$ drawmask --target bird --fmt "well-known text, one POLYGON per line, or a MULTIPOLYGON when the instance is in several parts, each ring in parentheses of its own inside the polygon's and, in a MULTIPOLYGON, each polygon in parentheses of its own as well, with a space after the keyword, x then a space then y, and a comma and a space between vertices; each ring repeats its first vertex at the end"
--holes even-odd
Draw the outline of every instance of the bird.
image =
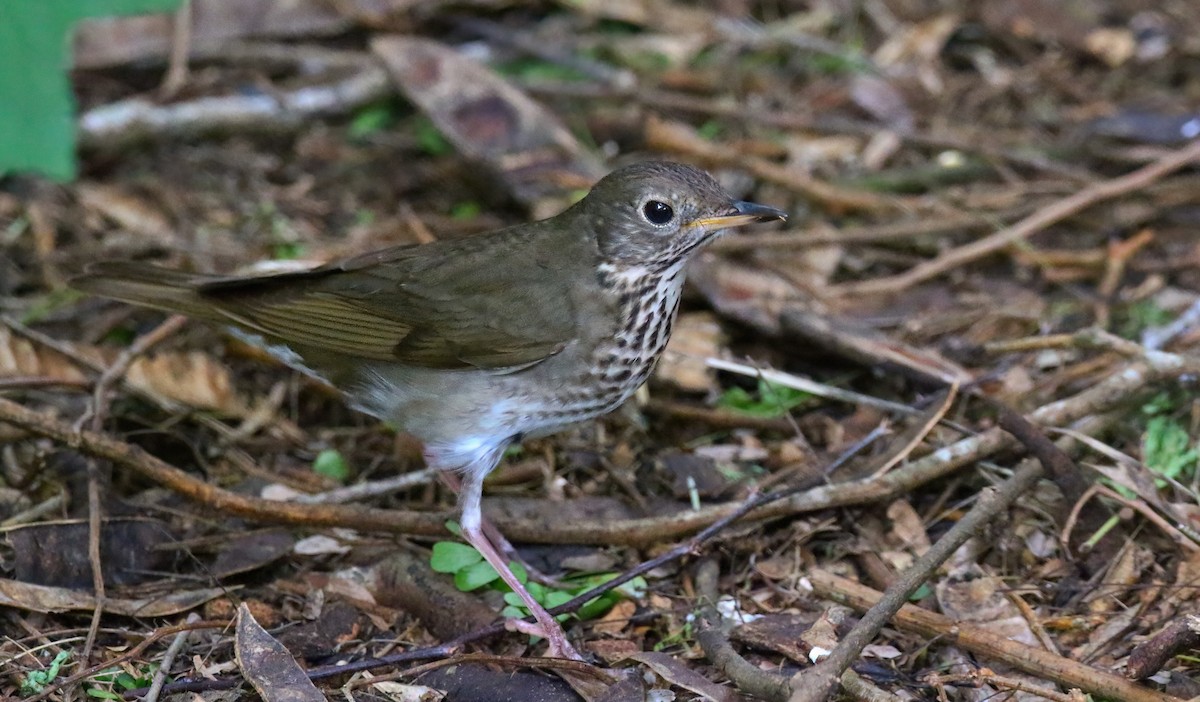
POLYGON ((510 628, 546 638, 550 657, 581 659, 557 621, 529 594, 487 534, 481 508, 483 482, 512 444, 549 434, 616 409, 646 381, 667 343, 679 305, 688 260, 724 231, 752 223, 787 219, 783 210, 735 199, 710 174, 687 164, 644 160, 620 167, 598 181, 582 199, 553 217, 464 238, 392 247, 296 272, 243 276, 193 273, 128 261, 94 263, 70 283, 80 291, 219 324, 269 351, 283 363, 338 388, 351 406, 421 440, 426 464, 458 478, 461 533, 526 605, 536 621, 509 620, 510 628))

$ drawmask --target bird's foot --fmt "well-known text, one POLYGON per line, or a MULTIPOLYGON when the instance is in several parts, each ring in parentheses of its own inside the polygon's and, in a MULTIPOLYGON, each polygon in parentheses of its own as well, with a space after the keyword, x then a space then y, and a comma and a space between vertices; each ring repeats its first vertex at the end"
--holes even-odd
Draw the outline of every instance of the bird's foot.
POLYGON ((549 631, 539 623, 512 618, 505 621, 506 629, 517 632, 546 639, 548 643, 547 657, 583 661, 582 657, 569 642, 564 631, 555 623, 553 629, 549 631))

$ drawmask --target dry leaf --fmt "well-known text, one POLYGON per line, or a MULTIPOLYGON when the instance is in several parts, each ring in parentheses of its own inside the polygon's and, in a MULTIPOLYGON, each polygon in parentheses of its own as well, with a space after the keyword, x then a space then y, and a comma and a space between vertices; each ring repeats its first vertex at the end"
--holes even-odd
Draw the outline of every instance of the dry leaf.
POLYGON ((707 367, 704 359, 710 357, 721 357, 725 342, 722 328, 714 315, 705 312, 681 314, 676 321, 673 333, 655 372, 657 378, 672 384, 684 391, 700 393, 715 392, 718 388, 714 370, 707 367))
MULTIPOLYGON (((235 390, 231 371, 224 365, 201 351, 160 353, 137 359, 127 371, 126 380, 133 386, 143 391, 192 408, 217 412, 230 417, 246 417, 252 409, 235 390)), ((32 377, 52 379, 68 383, 84 383, 90 379, 70 358, 12 334, 8 328, 0 327, 0 378, 32 377)), ((111 364, 120 353, 116 349, 79 345, 74 348, 81 356, 104 366, 111 364)))
POLYGON ((593 625, 593 629, 600 633, 616 636, 626 629, 630 625, 630 620, 636 611, 636 606, 634 602, 627 600, 621 600, 593 625))

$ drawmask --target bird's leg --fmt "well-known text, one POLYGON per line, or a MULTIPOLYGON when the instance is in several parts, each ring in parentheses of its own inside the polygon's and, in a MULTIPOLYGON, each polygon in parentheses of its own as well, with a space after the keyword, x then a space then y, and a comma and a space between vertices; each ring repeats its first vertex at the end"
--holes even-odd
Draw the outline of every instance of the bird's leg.
POLYGON ((536 624, 513 619, 507 623, 510 627, 527 634, 545 638, 549 646, 549 657, 583 660, 569 642, 560 624, 532 596, 517 578, 485 533, 482 524, 481 500, 483 479, 490 471, 491 465, 482 471, 478 465, 471 465, 466 471, 460 495, 462 513, 461 522, 464 537, 498 573, 502 579, 523 602, 536 620, 536 624))
MULTIPOLYGON (((562 581, 543 572, 526 561, 512 544, 486 516, 481 514, 481 527, 485 535, 507 561, 516 561, 525 569, 530 579, 541 584, 558 589, 565 589, 569 586, 562 581)), ((455 494, 461 494, 462 488, 462 481, 456 472, 450 471, 440 471, 439 476, 443 483, 455 494)))

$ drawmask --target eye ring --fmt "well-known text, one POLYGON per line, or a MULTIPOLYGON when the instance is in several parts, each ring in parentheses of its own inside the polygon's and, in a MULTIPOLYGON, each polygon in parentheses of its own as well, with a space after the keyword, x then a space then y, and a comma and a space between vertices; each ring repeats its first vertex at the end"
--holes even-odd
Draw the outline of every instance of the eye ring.
POLYGON ((641 213, 646 220, 652 224, 659 226, 667 224, 673 220, 675 216, 674 209, 666 203, 659 200, 650 200, 645 203, 641 209, 641 213))

